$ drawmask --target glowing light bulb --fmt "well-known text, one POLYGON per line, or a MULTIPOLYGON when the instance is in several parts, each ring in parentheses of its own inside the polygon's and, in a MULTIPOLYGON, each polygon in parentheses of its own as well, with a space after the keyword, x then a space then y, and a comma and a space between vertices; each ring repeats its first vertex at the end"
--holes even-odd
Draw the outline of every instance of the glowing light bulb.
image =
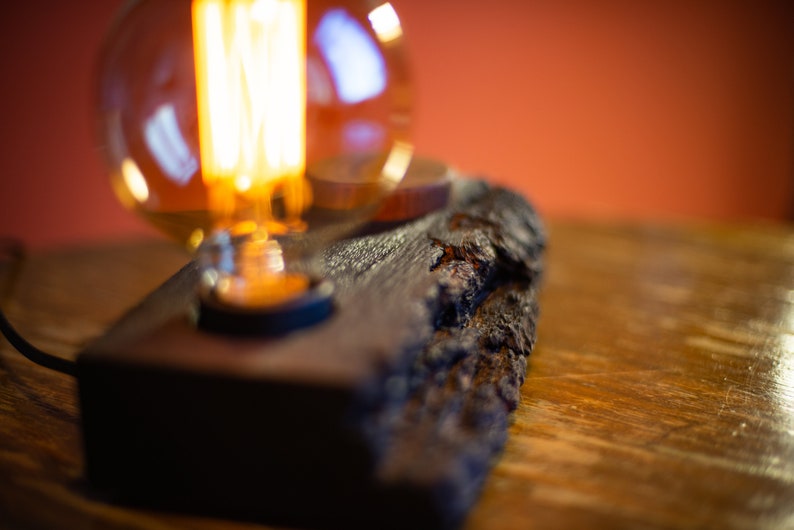
POLYGON ((399 19, 390 3, 346 2, 291 0, 141 0, 131 2, 117 21, 105 45, 99 68, 99 119, 113 186, 123 203, 178 240, 200 250, 204 294, 224 305, 254 310, 282 305, 312 288, 311 254, 359 226, 375 213, 382 198, 400 182, 410 163, 413 150, 408 133, 411 101, 399 19))

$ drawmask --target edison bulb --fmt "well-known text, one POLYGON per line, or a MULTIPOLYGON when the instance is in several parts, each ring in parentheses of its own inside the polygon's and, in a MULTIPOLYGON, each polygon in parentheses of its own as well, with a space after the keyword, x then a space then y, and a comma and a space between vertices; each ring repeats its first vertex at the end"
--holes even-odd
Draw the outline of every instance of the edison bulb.
POLYGON ((229 305, 262 306, 277 304, 306 288, 308 280, 299 270, 316 250, 363 224, 401 180, 410 164, 413 149, 409 135, 411 101, 401 22, 390 2, 307 0, 137 0, 123 8, 104 45, 99 65, 98 106, 102 145, 115 191, 122 203, 171 236, 202 252, 207 266, 206 282, 211 289, 222 290, 229 305))

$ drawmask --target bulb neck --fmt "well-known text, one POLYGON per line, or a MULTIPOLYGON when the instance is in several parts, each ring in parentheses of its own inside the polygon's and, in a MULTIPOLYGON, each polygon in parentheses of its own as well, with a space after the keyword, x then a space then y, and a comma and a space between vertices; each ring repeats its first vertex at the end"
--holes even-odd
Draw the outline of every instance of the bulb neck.
POLYGON ((199 264, 201 268, 201 278, 199 290, 199 327, 204 330, 235 335, 268 336, 282 334, 318 323, 328 317, 332 311, 332 288, 329 282, 315 279, 297 264, 293 265, 288 262, 279 242, 263 231, 236 233, 229 231, 218 231, 199 248, 199 264))
POLYGON ((199 248, 199 263, 202 270, 200 292, 201 297, 212 297, 222 304, 245 309, 255 309, 281 305, 294 298, 298 298, 309 288, 310 282, 308 274, 289 269, 283 250, 278 241, 270 237, 267 232, 254 230, 242 233, 234 233, 230 231, 218 231, 199 248))

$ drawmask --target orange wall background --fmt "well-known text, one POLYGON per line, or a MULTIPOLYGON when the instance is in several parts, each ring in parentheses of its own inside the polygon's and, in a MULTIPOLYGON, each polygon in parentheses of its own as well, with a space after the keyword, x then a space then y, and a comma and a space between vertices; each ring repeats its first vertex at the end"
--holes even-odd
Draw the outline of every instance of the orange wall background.
MULTIPOLYGON (((481 174, 523 192, 548 217, 593 217, 653 219, 789 219, 794 205, 794 2, 780 0, 732 1, 502 0, 392 0, 402 17, 413 64, 416 89, 415 137, 419 153, 444 160, 467 173, 481 174)), ((120 0, 28 0, 7 5, 0 20, 0 141, 0 234, 21 237, 35 248, 150 232, 146 226, 116 203, 95 148, 91 102, 91 75, 95 54, 120 0)))

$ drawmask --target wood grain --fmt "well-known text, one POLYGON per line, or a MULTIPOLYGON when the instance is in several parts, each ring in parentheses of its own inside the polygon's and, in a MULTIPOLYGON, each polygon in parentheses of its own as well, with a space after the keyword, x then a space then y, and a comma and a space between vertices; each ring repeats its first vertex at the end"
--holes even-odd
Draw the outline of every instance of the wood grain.
MULTIPOLYGON (((778 226, 631 225, 551 222, 537 346, 530 361, 507 444, 465 525, 465 529, 590 528, 785 528, 794 526, 794 230, 778 226)), ((80 480, 82 464, 73 382, 32 365, 1 343, 0 349, 0 528, 261 528, 255 525, 120 508, 86 496, 80 480)), ((62 251, 33 257, 21 275, 8 314, 39 347, 67 356, 78 350, 184 262, 185 256, 163 243, 141 242, 62 251)))

